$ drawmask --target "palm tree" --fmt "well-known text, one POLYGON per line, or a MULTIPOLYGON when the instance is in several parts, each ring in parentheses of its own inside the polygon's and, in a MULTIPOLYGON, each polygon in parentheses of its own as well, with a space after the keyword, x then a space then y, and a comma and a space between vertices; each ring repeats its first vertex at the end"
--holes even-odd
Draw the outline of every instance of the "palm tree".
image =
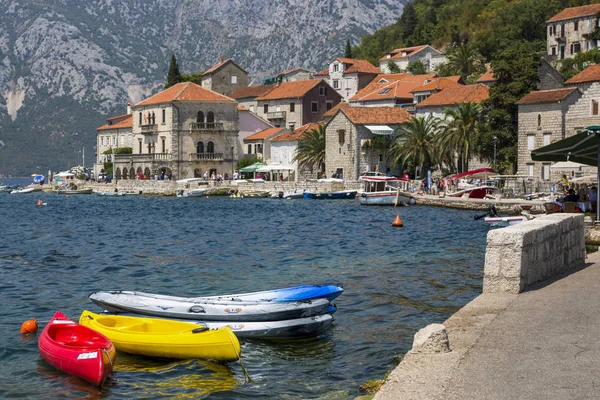
POLYGON ((314 128, 305 132, 299 140, 298 143, 293 161, 298 162, 300 169, 308 165, 311 169, 316 165, 323 173, 324 169, 326 134, 324 125, 320 125, 316 128, 314 128))
POLYGON ((473 102, 456 104, 456 108, 445 108, 444 113, 448 122, 446 127, 442 135, 440 135, 438 143, 443 151, 452 151, 458 154, 461 161, 461 172, 468 171, 468 166, 469 158, 474 152, 474 146, 480 131, 480 126, 484 110, 481 105, 473 102))
POLYGON ((447 66, 450 72, 461 75, 462 79, 465 80, 470 75, 474 73, 481 73, 485 72, 485 66, 481 54, 477 51, 475 47, 467 43, 463 43, 453 48, 449 53, 447 59, 448 59, 447 66))
POLYGON ((415 117, 403 124, 400 129, 400 134, 393 143, 388 153, 392 160, 392 165, 404 164, 409 160, 413 160, 415 166, 419 166, 421 171, 424 171, 424 166, 431 165, 436 163, 435 139, 439 129, 440 119, 433 117, 415 117))

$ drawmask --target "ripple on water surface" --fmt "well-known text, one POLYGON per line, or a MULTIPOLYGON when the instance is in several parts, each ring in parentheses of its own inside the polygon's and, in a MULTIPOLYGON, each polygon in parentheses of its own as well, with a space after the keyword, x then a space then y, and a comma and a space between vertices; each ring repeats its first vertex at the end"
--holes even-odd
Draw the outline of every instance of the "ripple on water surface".
POLYGON ((0 288, 3 343, 0 347, 0 397, 58 398, 151 398, 169 395, 176 398, 214 397, 219 398, 353 398, 359 394, 358 387, 367 380, 382 378, 397 362, 393 357, 408 351, 415 331, 429 323, 440 322, 479 293, 487 227, 473 220, 470 212, 421 207, 402 208, 364 207, 353 201, 328 201, 212 198, 190 199, 139 197, 106 198, 94 196, 62 196, 51 194, 12 196, 0 193, 0 207, 11 212, 0 215, 3 237, 0 247, 0 288), (32 317, 47 321, 57 309, 76 320, 83 309, 99 310, 86 297, 97 290, 133 290, 189 296, 262 290, 311 283, 335 283, 343 285, 346 292, 336 300, 335 326, 319 338, 299 341, 270 342, 250 341, 242 343, 243 362, 254 381, 246 382, 239 363, 223 365, 200 360, 173 362, 118 354, 115 380, 99 391, 48 366, 38 355, 36 337, 22 338, 17 333, 22 321, 32 317), (404 229, 392 228, 391 223, 398 212, 402 214, 404 229), (49 205, 35 208, 38 197, 49 205))

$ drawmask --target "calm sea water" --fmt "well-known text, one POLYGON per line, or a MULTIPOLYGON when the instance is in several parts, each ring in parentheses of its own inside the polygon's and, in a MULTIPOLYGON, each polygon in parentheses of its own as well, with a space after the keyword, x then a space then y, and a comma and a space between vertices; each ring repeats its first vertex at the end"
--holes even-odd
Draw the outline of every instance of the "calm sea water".
POLYGON ((424 207, 401 208, 360 206, 357 201, 327 201, 217 198, 187 199, 135 196, 115 198, 45 194, 11 195, 0 192, 0 336, 0 398, 154 398, 164 396, 176 398, 312 398, 345 399, 360 395, 359 386, 370 379, 380 379, 398 363, 395 357, 409 351, 415 331, 430 323, 441 322, 480 293, 487 226, 481 221, 473 221, 472 212, 424 207), (239 363, 221 364, 199 360, 168 362, 118 354, 115 379, 103 389, 96 389, 79 380, 60 373, 42 361, 37 351, 37 336, 20 337, 20 323, 33 317, 46 322, 57 309, 76 320, 83 309, 100 310, 86 298, 92 291, 113 289, 136 290, 184 296, 206 295, 259 290, 313 283, 338 283, 346 290, 336 301, 335 327, 319 338, 298 341, 278 342, 243 341, 241 357, 253 381, 247 383, 239 363), (405 228, 392 228, 391 223, 399 211, 405 228), (35 207, 38 198, 48 203, 46 207, 35 207))

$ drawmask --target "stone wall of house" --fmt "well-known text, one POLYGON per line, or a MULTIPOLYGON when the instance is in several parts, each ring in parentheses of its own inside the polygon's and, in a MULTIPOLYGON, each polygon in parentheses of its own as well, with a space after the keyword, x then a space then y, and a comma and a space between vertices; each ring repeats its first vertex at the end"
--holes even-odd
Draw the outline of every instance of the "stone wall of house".
POLYGON ((592 115, 592 101, 598 101, 600 105, 600 82, 595 82, 588 86, 579 100, 574 104, 570 106, 566 115, 566 137, 571 136, 591 125, 600 125, 600 115, 592 115))
POLYGON ((540 80, 537 86, 537 90, 548 90, 561 88, 563 87, 564 79, 561 74, 557 71, 546 61, 542 60, 542 62, 538 69, 538 76, 540 80))
POLYGON ((343 175, 345 180, 355 180, 358 178, 357 159, 357 155, 360 155, 360 141, 357 137, 357 129, 347 117, 342 112, 338 112, 326 125, 326 154, 325 163, 327 176, 330 177, 332 172, 336 172, 338 168, 343 170, 343 175), (344 129, 344 143, 340 143, 339 131, 344 129))
POLYGON ((234 64, 230 62, 226 65, 215 72, 211 74, 210 80, 207 79, 205 84, 205 80, 202 81, 203 86, 213 91, 227 96, 233 92, 238 88, 248 86, 248 75, 234 64), (232 83, 232 77, 236 76, 236 83, 232 83))
POLYGON ((308 80, 313 79, 313 73, 309 71, 303 70, 298 70, 290 73, 285 76, 284 81, 287 82, 292 82, 297 81, 308 80))
POLYGON ((554 56, 561 60, 561 52, 560 47, 564 45, 564 58, 572 58, 575 54, 575 49, 571 49, 571 44, 579 43, 581 47, 579 51, 586 51, 597 46, 593 41, 589 41, 585 39, 584 35, 591 33, 594 28, 594 17, 583 17, 566 20, 558 21, 547 23, 546 33, 547 39, 547 55, 554 56), (561 28, 564 24, 565 40, 561 41, 557 40, 561 37, 561 28), (579 29, 575 30, 576 22, 579 29), (556 34, 554 34, 554 26, 556 30, 556 34))

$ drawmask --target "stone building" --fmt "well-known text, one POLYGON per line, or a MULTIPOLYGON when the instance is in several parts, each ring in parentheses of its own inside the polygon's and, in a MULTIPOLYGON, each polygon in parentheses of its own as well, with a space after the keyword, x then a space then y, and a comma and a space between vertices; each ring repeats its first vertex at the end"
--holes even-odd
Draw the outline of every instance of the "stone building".
POLYGON ((217 93, 228 96, 237 89, 239 88, 248 86, 248 73, 231 59, 223 60, 222 60, 203 73, 201 79, 202 87, 217 93))
POLYGON ((121 148, 131 148, 133 144, 132 121, 131 107, 128 103, 127 110, 127 114, 113 117, 106 119, 107 123, 97 129, 96 159, 94 165, 94 173, 96 177, 104 168, 104 162, 111 162, 113 158, 112 151, 121 148), (112 154, 103 154, 110 150, 112 154))
MULTIPOLYGON (((560 73, 543 57, 541 57, 541 61, 537 71, 539 81, 536 86, 537 90, 548 90, 562 88, 564 81, 564 79, 560 73)), ((496 82, 493 71, 490 67, 481 77, 477 79, 476 83, 491 86, 496 82)))
POLYGON ((334 173, 342 176, 347 180, 356 180, 366 171, 376 171, 387 172, 391 167, 391 161, 385 157, 386 148, 375 144, 383 140, 389 144, 393 139, 397 130, 401 124, 410 120, 412 116, 405 110, 398 107, 341 107, 325 126, 326 130, 326 172, 328 176, 334 173), (383 139, 373 140, 376 136, 383 139))
POLYGON ((396 49, 388 53, 379 60, 379 66, 382 73, 386 74, 391 72, 389 65, 393 62, 398 66, 401 71, 406 71, 409 65, 410 64, 416 61, 420 61, 424 64, 426 71, 431 72, 439 65, 446 62, 446 56, 434 48, 428 45, 423 45, 417 46, 396 49))
POLYGON ((199 177, 206 172, 230 176, 237 158, 238 112, 235 100, 209 90, 190 82, 182 82, 154 95, 132 107, 132 131, 133 137, 132 154, 115 156, 114 171, 115 179, 133 179, 139 174, 151 177, 158 175, 172 176, 176 179, 199 177))
POLYGON ((229 96, 237 101, 239 106, 247 108, 251 112, 256 113, 258 103, 256 99, 257 98, 266 94, 270 91, 276 87, 273 83, 268 85, 252 86, 245 87, 241 87, 237 89, 232 93, 229 96))
POLYGON ((304 168, 299 168, 298 162, 294 160, 298 145, 298 141, 301 140, 304 134, 309 131, 318 129, 322 124, 312 123, 307 123, 292 132, 288 131, 275 137, 270 140, 271 150, 271 162, 279 165, 284 168, 292 168, 292 172, 290 175, 290 180, 297 181, 312 178, 318 178, 319 168, 305 166, 304 168))
POLYGON ((596 14, 600 13, 600 4, 593 4, 578 7, 566 8, 551 18, 547 22, 547 55, 555 59, 573 58, 576 53, 599 47, 600 41, 592 39, 588 35, 598 31, 600 25, 600 21, 596 18, 596 14))
POLYGON ((331 62, 327 69, 316 74, 315 77, 320 78, 324 78, 337 92, 342 97, 343 101, 347 101, 351 98, 361 89, 371 82, 381 71, 366 60, 344 58, 338 57, 331 62))
POLYGON ((265 129, 247 137, 243 140, 244 148, 244 154, 247 156, 254 156, 260 159, 265 163, 271 163, 271 139, 288 131, 284 128, 280 127, 273 127, 265 129))
POLYGON ((480 103, 489 97, 489 87, 482 84, 477 84, 473 85, 468 85, 450 86, 431 95, 416 105, 416 116, 432 116, 445 119, 444 109, 449 108, 456 108, 458 104, 463 104, 471 102, 480 103))
POLYGON ((596 125, 600 125, 600 111, 599 107, 600 101, 600 65, 596 64, 589 67, 565 82, 565 86, 578 88, 583 93, 580 99, 573 105, 569 109, 566 116, 566 121, 565 136, 568 137, 584 130, 587 126, 596 125))
POLYGON ((314 79, 309 80, 290 82, 285 82, 278 85, 273 89, 265 94, 256 98, 257 104, 257 114, 262 118, 267 120, 276 127, 286 127, 290 130, 295 130, 296 127, 301 126, 309 122, 318 122, 321 118, 323 113, 331 109, 341 101, 341 96, 330 86, 323 79, 314 79))
POLYGON ((315 72, 304 68, 292 68, 294 69, 285 70, 274 76, 271 76, 263 79, 263 84, 266 85, 275 84, 279 84, 285 82, 292 82, 302 80, 307 80, 314 79, 315 72))
POLYGON ((520 175, 542 180, 558 181, 563 173, 571 173, 550 168, 551 162, 536 162, 531 159, 531 151, 566 137, 567 114, 569 109, 582 97, 582 93, 575 87, 536 91, 526 95, 517 102, 518 108, 518 158, 517 173, 520 175))

